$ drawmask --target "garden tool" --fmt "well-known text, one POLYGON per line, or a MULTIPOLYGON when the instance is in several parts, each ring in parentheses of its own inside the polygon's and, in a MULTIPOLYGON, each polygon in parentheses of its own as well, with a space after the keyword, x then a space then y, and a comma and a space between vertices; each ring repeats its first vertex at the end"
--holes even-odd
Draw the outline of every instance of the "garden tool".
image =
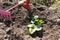
POLYGON ((34 9, 32 10, 29 4, 30 2, 30 0, 25 0, 25 2, 21 5, 28 10, 28 15, 30 20, 32 20, 33 14, 36 10, 37 9, 34 9))
MULTIPOLYGON (((19 1, 18 4, 17 4, 9 9, 5 11, 6 10, 0 10, 0 19, 4 19, 8 21, 12 21, 12 17, 11 16, 10 10, 12 10, 19 6, 20 5, 21 5, 25 8, 30 12, 31 12, 31 9, 29 5, 30 0, 21 0, 23 1, 19 1)), ((30 16, 31 18, 31 13, 30 16)))
POLYGON ((10 21, 12 21, 12 19, 11 15, 10 10, 12 10, 17 7, 21 4, 24 3, 25 0, 23 1, 19 1, 19 3, 9 9, 5 11, 6 10, 0 10, 0 19, 4 19, 10 21))

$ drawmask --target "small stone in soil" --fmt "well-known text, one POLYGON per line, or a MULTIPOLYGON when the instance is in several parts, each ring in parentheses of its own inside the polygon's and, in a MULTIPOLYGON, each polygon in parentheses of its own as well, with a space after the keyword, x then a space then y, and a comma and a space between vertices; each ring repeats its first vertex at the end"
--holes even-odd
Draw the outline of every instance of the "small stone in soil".
POLYGON ((11 32, 12 28, 8 28, 6 31, 7 34, 10 34, 12 31, 11 32))
POLYGON ((57 39, 60 40, 60 38, 57 39))

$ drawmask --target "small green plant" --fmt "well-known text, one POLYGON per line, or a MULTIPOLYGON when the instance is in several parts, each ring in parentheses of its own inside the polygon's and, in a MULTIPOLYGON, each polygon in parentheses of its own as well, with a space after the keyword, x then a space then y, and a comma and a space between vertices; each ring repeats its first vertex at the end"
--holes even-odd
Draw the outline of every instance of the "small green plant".
POLYGON ((32 34, 33 34, 37 31, 41 31, 42 29, 42 27, 41 27, 44 23, 44 21, 40 19, 39 18, 37 15, 36 16, 35 15, 31 21, 31 24, 28 25, 29 33, 32 34))

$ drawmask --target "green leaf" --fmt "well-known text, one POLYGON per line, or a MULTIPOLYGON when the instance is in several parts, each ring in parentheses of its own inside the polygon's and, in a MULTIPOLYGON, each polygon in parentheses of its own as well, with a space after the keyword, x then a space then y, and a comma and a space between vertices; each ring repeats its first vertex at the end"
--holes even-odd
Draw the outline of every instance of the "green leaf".
POLYGON ((29 24, 28 27, 33 27, 35 25, 33 24, 29 24))
POLYGON ((35 14, 34 19, 38 19, 39 17, 40 16, 36 15, 35 14))
POLYGON ((42 30, 42 27, 41 27, 37 25, 35 25, 34 28, 37 32, 38 31, 42 30))
POLYGON ((45 22, 43 20, 39 20, 40 24, 43 24, 45 22))
POLYGON ((34 24, 35 22, 36 21, 32 21, 30 22, 34 24))
POLYGON ((35 21, 38 21, 38 19, 35 19, 35 21))
POLYGON ((29 28, 29 32, 30 34, 34 34, 36 30, 31 28, 29 28))
POLYGON ((43 20, 39 20, 37 23, 37 25, 41 25, 40 26, 44 24, 44 21, 43 20))
POLYGON ((38 28, 35 30, 39 31, 43 29, 42 27, 38 28))

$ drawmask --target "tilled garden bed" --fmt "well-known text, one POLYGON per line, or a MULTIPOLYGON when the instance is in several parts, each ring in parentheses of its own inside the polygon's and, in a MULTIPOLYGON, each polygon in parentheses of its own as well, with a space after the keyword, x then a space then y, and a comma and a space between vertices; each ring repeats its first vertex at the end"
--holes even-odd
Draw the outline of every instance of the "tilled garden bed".
MULTIPOLYGON (((11 10, 12 18, 13 18, 13 24, 10 24, 10 26, 8 25, 8 22, 6 22, 6 23, 3 21, 0 22, 0 40, 60 40, 60 9, 59 8, 53 8, 53 9, 51 9, 52 7, 48 7, 40 4, 38 4, 34 6, 34 5, 31 5, 31 8, 36 8, 36 11, 33 13, 33 15, 38 15, 39 17, 40 18, 43 19, 45 21, 45 24, 43 25, 43 31, 42 32, 37 32, 34 34, 32 35, 29 34, 27 26, 30 23, 30 20, 26 18, 26 17, 29 17, 27 16, 28 15, 28 11, 27 10, 20 6, 12 11, 11 10), (7 26, 6 26, 6 23, 7 23, 7 26), (21 11, 21 10, 23 10, 21 11), (20 13, 20 12, 22 12, 20 13), (22 13, 22 14, 21 14, 22 13), (24 14, 25 13, 25 14, 24 14), (25 17, 25 18, 24 18, 25 17)), ((12 6, 13 6, 13 4, 8 4, 8 3, 0 4, 0 9, 6 10, 12 6)), ((15 5, 15 4, 14 4, 15 5)))

